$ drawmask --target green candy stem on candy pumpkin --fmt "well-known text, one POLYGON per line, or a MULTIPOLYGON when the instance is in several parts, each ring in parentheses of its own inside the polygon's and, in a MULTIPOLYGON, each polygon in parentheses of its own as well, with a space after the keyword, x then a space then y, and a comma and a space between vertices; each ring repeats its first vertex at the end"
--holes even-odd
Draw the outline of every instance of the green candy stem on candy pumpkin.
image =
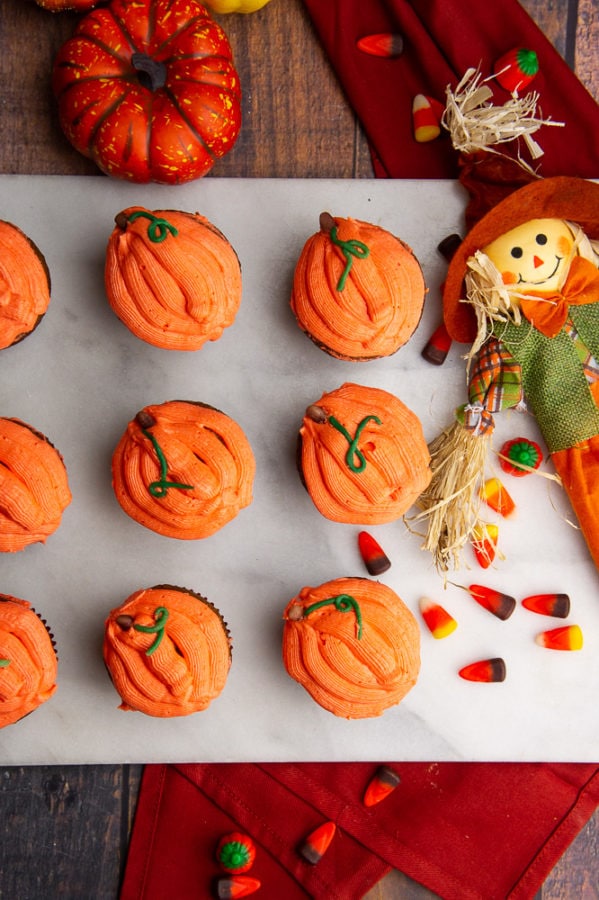
POLYGON ((345 460, 347 465, 353 472, 358 473, 362 472, 366 467, 366 460, 363 454, 358 447, 358 442, 362 431, 368 422, 372 420, 381 425, 381 420, 375 415, 369 415, 362 419, 358 425, 355 433, 354 438, 334 416, 328 416, 328 422, 345 437, 349 444, 349 448, 346 455, 345 460), (358 458, 358 464, 354 463, 354 457, 358 458))
POLYGON ((332 604, 339 612, 344 613, 353 611, 356 617, 357 629, 357 639, 360 640, 362 636, 362 619, 360 607, 356 599, 350 595, 346 594, 342 594, 313 603, 303 609, 304 618, 318 609, 332 604))
POLYGON ((253 860, 253 855, 252 848, 248 843, 241 840, 231 840, 222 844, 219 849, 218 854, 218 859, 223 868, 232 872, 246 871, 250 866, 253 860))
POLYGON ((543 457, 541 449, 537 443, 523 438, 516 438, 505 443, 500 450, 500 464, 503 470, 517 476, 522 476, 539 467, 543 457))
POLYGON ((169 614, 168 610, 164 607, 159 607, 154 611, 155 625, 147 626, 141 625, 137 623, 133 624, 133 628, 141 633, 152 634, 156 635, 155 639, 151 646, 146 651, 146 655, 150 656, 157 650, 164 636, 165 627, 169 614))

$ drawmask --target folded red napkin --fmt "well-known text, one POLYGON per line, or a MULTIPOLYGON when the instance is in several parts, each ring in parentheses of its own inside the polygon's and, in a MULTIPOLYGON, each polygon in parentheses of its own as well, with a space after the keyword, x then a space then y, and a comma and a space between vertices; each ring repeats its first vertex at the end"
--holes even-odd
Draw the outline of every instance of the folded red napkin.
MULTIPOLYGON (((221 835, 236 829, 249 833, 257 845, 257 857, 250 874, 262 883, 256 896, 268 900, 353 900, 359 898, 391 868, 398 868, 442 897, 463 900, 525 900, 533 897, 552 867, 599 804, 599 767, 585 764, 390 763, 402 781, 383 802, 368 808, 362 804, 363 791, 378 767, 371 763, 150 765, 145 767, 120 900, 184 900, 210 896, 212 882, 219 874, 214 850, 221 835), (320 862, 312 866, 297 853, 298 844, 316 827, 331 819, 337 826, 336 836, 320 862)), ((321 40, 370 141, 376 176, 399 178, 456 177, 457 157, 447 135, 425 145, 414 142, 412 130, 412 98, 419 92, 444 102, 446 85, 454 86, 469 66, 480 67, 482 75, 490 74, 495 59, 512 47, 523 46, 537 51, 541 69, 532 87, 539 92, 542 115, 567 124, 563 128, 545 127, 536 136, 545 153, 538 165, 541 175, 564 174, 599 177, 599 108, 516 0, 482 3, 472 0, 367 0, 304 0, 321 40), (401 33, 405 52, 396 59, 372 58, 356 48, 357 38, 382 32, 401 33)))
POLYGON ((145 767, 120 900, 183 900, 210 897, 214 879, 223 875, 216 861, 215 849, 220 836, 237 829, 251 835, 257 847, 255 861, 248 874, 262 882, 256 897, 262 900, 293 900, 310 897, 320 900, 358 900, 392 867, 396 867, 442 897, 464 900, 522 900, 533 897, 552 867, 599 803, 599 768, 590 764, 572 764, 392 763, 402 782, 379 804, 368 808, 362 804, 363 791, 378 767, 368 763, 347 764, 234 764, 152 765, 145 767), (315 866, 305 861, 297 851, 304 838, 325 821, 334 821, 338 829, 326 853, 315 866))
MULTIPOLYGON (((561 174, 592 178, 599 177, 599 107, 517 0, 484 3, 473 0, 367 0, 304 0, 317 32, 349 100, 361 122, 370 143, 376 176, 398 178, 451 178, 457 175, 457 157, 447 134, 429 143, 417 143, 413 136, 411 109, 414 96, 420 93, 445 104, 447 84, 454 88, 469 67, 480 68, 482 78, 492 74, 495 61, 512 48, 523 47, 536 51, 540 70, 527 90, 539 93, 538 115, 563 123, 565 127, 543 126, 534 136, 545 153, 535 165, 544 177, 561 174), (404 39, 404 51, 397 59, 369 56, 357 48, 356 41, 363 36, 379 33, 399 33, 404 39)), ((493 80, 494 104, 504 104, 511 96, 493 80)))

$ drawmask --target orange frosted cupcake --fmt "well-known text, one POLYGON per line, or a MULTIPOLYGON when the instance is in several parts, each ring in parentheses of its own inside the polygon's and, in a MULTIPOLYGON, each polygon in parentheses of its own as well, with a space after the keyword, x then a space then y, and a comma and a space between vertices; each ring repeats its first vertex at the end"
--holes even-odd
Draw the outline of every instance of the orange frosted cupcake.
POLYGON ((222 233, 204 217, 198 214, 169 210, 148 211, 142 207, 131 207, 116 215, 116 225, 108 242, 105 270, 105 288, 110 305, 120 319, 140 339, 163 349, 193 351, 202 347, 205 342, 220 339, 224 329, 233 323, 241 301, 242 284, 240 263, 234 249, 222 233))
POLYGON ((45 314, 50 302, 50 276, 43 256, 33 241, 14 225, 0 220, 0 349, 6 348, 20 341, 32 332, 45 314))
POLYGON ((119 607, 111 611, 106 621, 103 648, 104 661, 114 685, 122 700, 120 709, 138 711, 150 716, 163 717, 185 716, 206 709, 224 688, 231 664, 231 644, 229 632, 218 610, 203 597, 184 588, 162 585, 135 592, 119 607))
POLYGON ((112 462, 113 486, 117 500, 125 512, 138 523, 164 536, 189 540, 205 538, 220 529, 251 503, 255 468, 255 459, 250 445, 241 427, 227 415, 205 404, 188 401, 171 401, 158 405, 150 405, 141 410, 129 424, 114 452, 112 462))
POLYGON ((410 508, 430 482, 429 455, 420 420, 397 397, 381 389, 346 383, 336 391, 323 394, 319 401, 309 406, 304 415, 298 441, 298 463, 302 479, 316 507, 323 516, 337 522, 366 525, 381 524, 396 520, 410 508))
POLYGON ((16 722, 39 707, 53 695, 57 687, 57 659, 52 638, 44 621, 40 619, 29 602, 8 595, 0 594, 0 728, 16 722))
POLYGON ((417 682, 420 666, 420 633, 416 619, 394 591, 381 583, 358 577, 333 579, 317 587, 305 587, 289 603, 284 611, 283 660, 288 674, 303 686, 320 706, 340 717, 354 719, 380 716, 386 709, 399 703, 417 682))
POLYGON ((28 424, 13 418, 0 418, 0 551, 7 552, 20 551, 32 543, 43 542, 60 526, 63 511, 71 501, 66 469, 62 457, 45 436, 35 430, 28 424))
POLYGON ((381 227, 349 218, 335 218, 324 212, 320 218, 320 231, 309 238, 300 255, 294 274, 291 307, 302 330, 322 349, 336 358, 353 361, 360 361, 392 355, 407 342, 420 322, 426 290, 420 265, 409 246, 381 227))

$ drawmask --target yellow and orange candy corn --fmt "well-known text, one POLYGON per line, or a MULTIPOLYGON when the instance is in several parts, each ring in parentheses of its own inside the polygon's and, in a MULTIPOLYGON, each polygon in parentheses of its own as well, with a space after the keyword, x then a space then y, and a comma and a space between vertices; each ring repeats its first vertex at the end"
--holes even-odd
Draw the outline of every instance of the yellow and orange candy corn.
POLYGON ((391 567, 391 563, 379 544, 368 532, 361 531, 358 536, 358 544, 361 555, 369 574, 376 576, 382 574, 391 567))
POLYGON ((400 33, 377 33, 366 35, 356 41, 356 45, 359 50, 369 55, 385 58, 395 58, 401 55, 404 48, 404 42, 400 33))
POLYGON ((239 900, 254 893, 261 887, 261 883, 258 879, 244 875, 232 875, 229 877, 222 877, 217 879, 216 884, 216 897, 220 900, 239 900))
POLYGON ((489 507, 506 519, 515 512, 515 503, 507 490, 498 478, 492 478, 487 480, 481 490, 481 497, 489 507))
POLYGON ((386 798, 394 791, 401 781, 400 777, 394 770, 387 766, 383 765, 378 768, 375 774, 368 784, 363 798, 363 802, 366 807, 371 807, 377 804, 386 798))
POLYGON ((419 601, 419 606, 422 617, 429 630, 435 639, 441 639, 446 637, 456 630, 458 623, 441 605, 426 597, 422 597, 419 601))
POLYGON ((336 826, 334 822, 328 821, 310 833, 304 840, 299 849, 300 855, 308 862, 315 866, 320 861, 330 845, 336 831, 336 826))
POLYGON ((572 624, 573 625, 564 626, 549 630, 536 635, 535 642, 545 648, 554 650, 571 651, 581 650, 583 646, 583 636, 582 631, 578 625, 572 624))
POLYGON ((424 359, 434 365, 440 365, 444 362, 451 347, 452 340, 447 331, 445 324, 443 322, 436 327, 431 335, 421 353, 424 359))
POLYGON ((413 99, 412 109, 414 137, 417 142, 422 143, 429 142, 439 137, 441 132, 439 108, 442 107, 438 102, 422 94, 417 94, 413 99))
POLYGON ((472 546, 475 557, 479 565, 485 569, 489 567, 495 558, 497 550, 498 532, 498 526, 492 523, 484 523, 480 522, 475 525, 473 531, 473 535, 472 546))
POLYGON ((474 662, 461 668, 458 673, 461 678, 471 681, 485 683, 493 683, 504 682, 506 675, 506 666, 503 658, 491 658, 474 662))
POLYGON ((568 595, 564 593, 547 593, 528 596, 521 601, 523 607, 538 614, 561 618, 566 618, 570 612, 570 599, 568 595))

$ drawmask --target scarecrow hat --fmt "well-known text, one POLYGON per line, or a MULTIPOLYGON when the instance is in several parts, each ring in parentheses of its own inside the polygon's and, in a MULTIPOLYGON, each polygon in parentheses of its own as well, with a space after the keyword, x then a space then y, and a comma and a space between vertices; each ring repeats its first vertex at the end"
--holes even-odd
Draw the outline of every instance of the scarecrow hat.
POLYGON ((472 342, 476 335, 476 319, 473 309, 461 300, 465 295, 464 281, 467 260, 475 253, 506 232, 530 220, 540 218, 558 218, 577 223, 590 239, 599 239, 599 184, 576 177, 556 176, 535 181, 516 190, 495 206, 480 219, 467 234, 454 255, 449 266, 443 293, 443 307, 445 324, 452 339, 462 343, 472 342))

